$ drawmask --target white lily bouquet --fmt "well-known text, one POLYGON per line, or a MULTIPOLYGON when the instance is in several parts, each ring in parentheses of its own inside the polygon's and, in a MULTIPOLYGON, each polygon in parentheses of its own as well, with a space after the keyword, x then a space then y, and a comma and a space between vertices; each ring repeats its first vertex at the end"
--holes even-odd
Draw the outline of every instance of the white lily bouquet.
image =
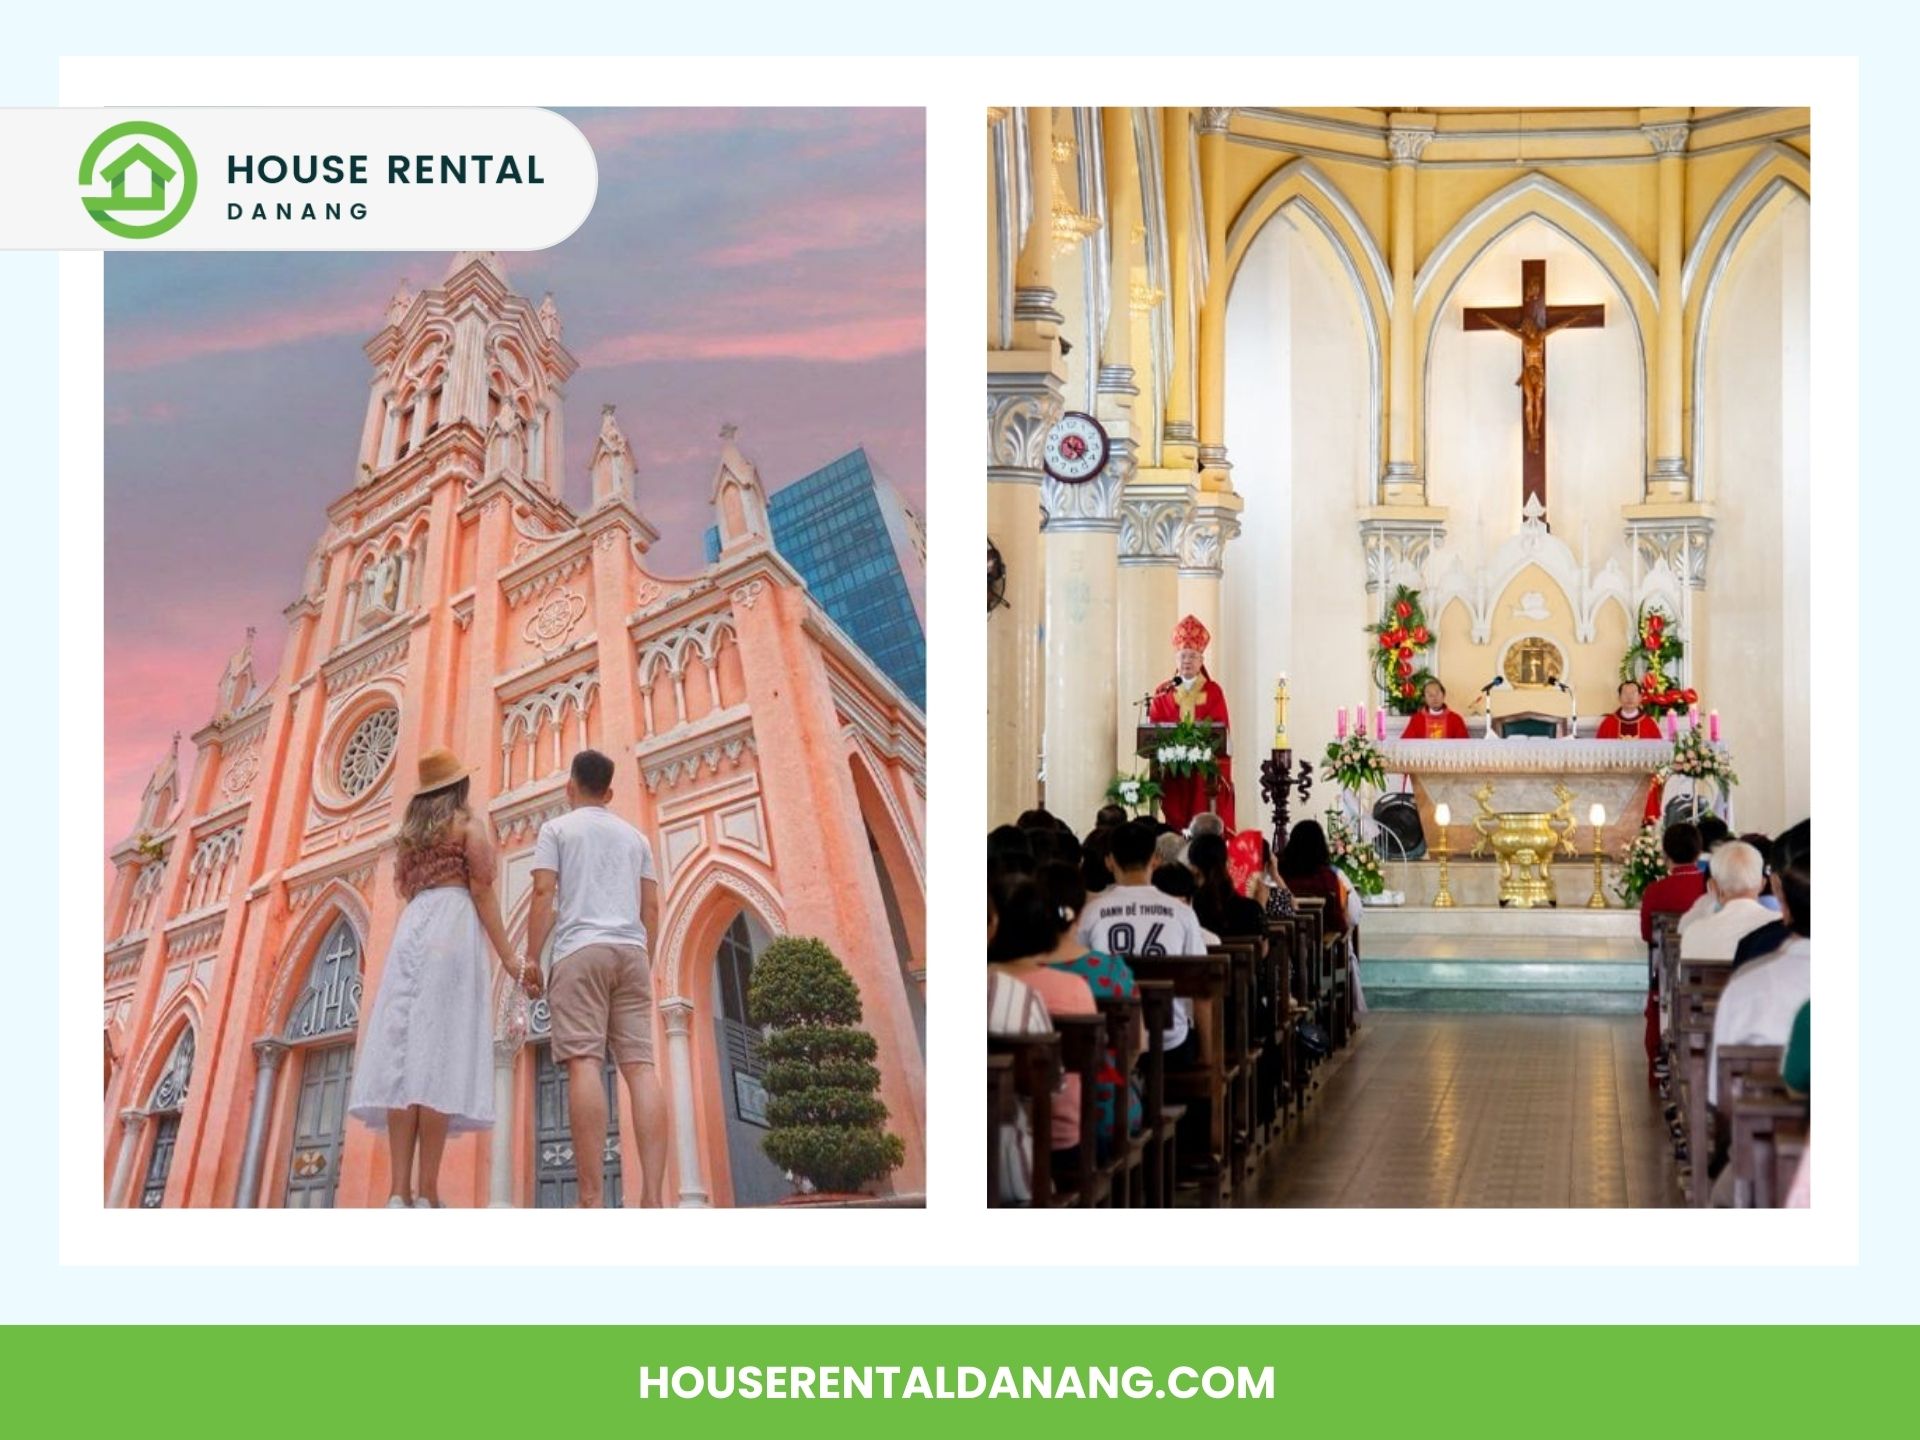
POLYGON ((1117 774, 1107 787, 1106 796, 1108 802, 1120 805, 1135 815, 1150 813, 1162 795, 1162 788, 1151 776, 1142 774, 1117 774))
POLYGON ((1217 756, 1211 734, 1197 722, 1182 721, 1171 729, 1157 744, 1153 758, 1164 774, 1176 777, 1199 775, 1211 778, 1218 774, 1217 756))

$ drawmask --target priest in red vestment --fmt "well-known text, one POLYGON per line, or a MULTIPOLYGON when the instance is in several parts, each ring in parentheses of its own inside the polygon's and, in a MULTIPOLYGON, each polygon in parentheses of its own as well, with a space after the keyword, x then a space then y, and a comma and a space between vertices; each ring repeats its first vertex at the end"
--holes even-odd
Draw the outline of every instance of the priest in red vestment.
POLYGON ((1464 718, 1448 706, 1445 686, 1435 678, 1425 683, 1423 708, 1411 715, 1401 738, 1405 740, 1445 740, 1470 738, 1464 718))
POLYGON ((1619 708, 1602 719, 1596 731, 1595 739, 1633 739, 1656 740, 1662 738, 1658 720, 1640 708, 1641 696, 1640 688, 1635 681, 1622 681, 1618 688, 1619 708))
POLYGON ((1229 834, 1236 829, 1230 759, 1225 753, 1225 732, 1230 721, 1223 690, 1209 676, 1204 665, 1204 653, 1212 637, 1196 616, 1188 615, 1177 624, 1171 637, 1176 659, 1176 674, 1157 688, 1150 701, 1148 720, 1155 724, 1174 724, 1188 720, 1216 722, 1222 730, 1221 752, 1217 756, 1218 777, 1210 806, 1204 775, 1163 776, 1161 802, 1164 817, 1170 825, 1185 831, 1195 815, 1211 809, 1219 814, 1229 834))

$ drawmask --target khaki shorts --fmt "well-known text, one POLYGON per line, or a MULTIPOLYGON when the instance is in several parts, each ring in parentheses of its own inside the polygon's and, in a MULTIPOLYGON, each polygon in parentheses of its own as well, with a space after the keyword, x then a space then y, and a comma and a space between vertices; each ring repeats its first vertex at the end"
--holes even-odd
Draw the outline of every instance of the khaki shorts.
POLYGON ((652 1022, 653 1001, 647 952, 639 946, 592 944, 570 953, 555 964, 549 983, 549 1005, 551 1016, 551 1055, 556 1064, 576 1059, 600 1059, 610 1051, 617 1065, 654 1063, 652 1022))

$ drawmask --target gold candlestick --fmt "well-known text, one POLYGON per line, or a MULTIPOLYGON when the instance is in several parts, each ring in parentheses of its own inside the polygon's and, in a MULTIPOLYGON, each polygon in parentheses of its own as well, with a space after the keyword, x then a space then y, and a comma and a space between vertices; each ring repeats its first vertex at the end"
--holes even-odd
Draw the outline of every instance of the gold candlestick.
POLYGON ((1597 803, 1591 807, 1589 818, 1594 831, 1594 890, 1587 903, 1587 908, 1600 909, 1610 908, 1604 889, 1603 853, 1601 832, 1606 818, 1603 806, 1597 803))
POLYGON ((1437 857, 1439 865, 1438 888, 1432 904, 1434 908, 1454 908, 1456 903, 1448 888, 1450 850, 1448 838, 1448 828, 1451 822, 1450 807, 1444 803, 1435 806, 1434 818, 1438 833, 1437 857))
POLYGON ((1277 680, 1275 694, 1275 726, 1273 748, 1277 750, 1285 750, 1290 748, 1287 732, 1287 711, 1288 697, 1286 676, 1282 674, 1277 680))

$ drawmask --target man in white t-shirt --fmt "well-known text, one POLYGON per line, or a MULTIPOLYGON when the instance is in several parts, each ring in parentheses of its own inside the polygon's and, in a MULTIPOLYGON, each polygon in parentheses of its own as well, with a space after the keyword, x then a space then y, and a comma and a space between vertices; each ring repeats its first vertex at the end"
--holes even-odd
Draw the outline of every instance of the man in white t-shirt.
MULTIPOLYGON (((1116 884, 1090 897, 1081 917, 1076 939, 1090 950, 1113 956, 1205 956, 1208 942, 1192 907, 1154 887, 1150 879, 1157 837, 1151 824, 1136 820, 1115 831, 1106 862, 1116 884)), ((1167 1051, 1175 1050, 1186 1040, 1191 1024, 1191 1002, 1176 998, 1164 1042, 1167 1051)))
POLYGON ((1741 940, 1752 931, 1773 921, 1774 913, 1759 903, 1758 897, 1766 879, 1764 859, 1754 847, 1742 841, 1726 841, 1712 852, 1707 897, 1717 908, 1698 919, 1681 933, 1681 959, 1731 962, 1741 940))
POLYGON ((543 824, 536 840, 528 937, 530 963, 537 965, 551 936, 552 958, 548 982, 552 1059, 567 1070, 570 1126, 582 1209, 601 1206, 604 1180, 597 1159, 605 1152, 608 1118, 602 1066, 610 1052, 630 1092, 641 1160, 641 1204, 655 1209, 662 1204, 667 1148, 667 1106, 654 1067, 653 1004, 648 945, 658 926, 659 892, 650 845, 640 831, 610 811, 615 763, 600 752, 584 749, 574 757, 566 790, 570 812, 543 824))

